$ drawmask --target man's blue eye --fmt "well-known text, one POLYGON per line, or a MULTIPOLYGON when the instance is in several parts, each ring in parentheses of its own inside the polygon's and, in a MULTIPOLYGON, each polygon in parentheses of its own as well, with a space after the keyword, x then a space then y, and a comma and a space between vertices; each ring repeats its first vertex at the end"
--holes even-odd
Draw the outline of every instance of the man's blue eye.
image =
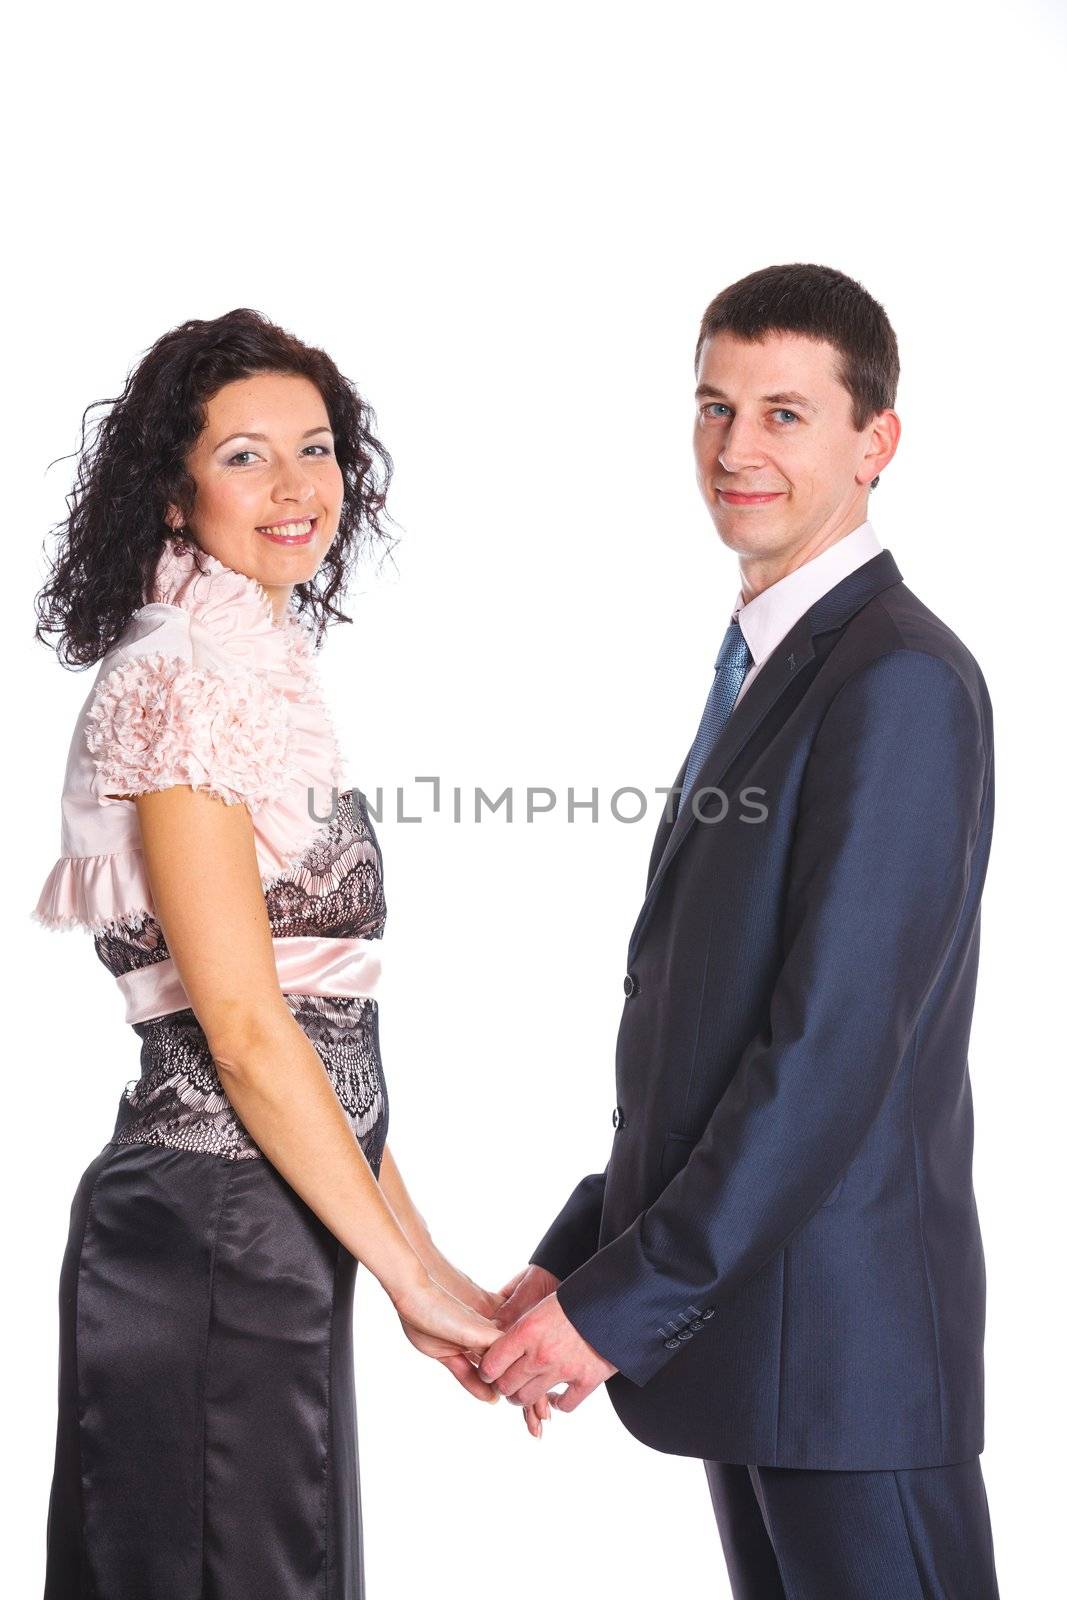
POLYGON ((784 408, 779 408, 775 415, 783 415, 791 418, 794 420, 798 420, 797 415, 784 408))

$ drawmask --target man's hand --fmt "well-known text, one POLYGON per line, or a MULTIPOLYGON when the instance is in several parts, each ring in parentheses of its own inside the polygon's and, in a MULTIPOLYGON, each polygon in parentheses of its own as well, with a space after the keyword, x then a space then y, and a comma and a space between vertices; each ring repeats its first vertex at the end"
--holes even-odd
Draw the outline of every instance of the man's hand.
POLYGON ((598 1385, 618 1370, 583 1339, 561 1308, 554 1291, 519 1318, 512 1327, 486 1351, 479 1365, 479 1375, 512 1403, 526 1407, 536 1406, 557 1383, 568 1385, 562 1395, 550 1395, 550 1403, 559 1411, 572 1412, 598 1385))
POLYGON ((557 1289, 561 1280, 544 1268, 531 1264, 517 1273, 499 1292, 504 1299, 490 1315, 500 1328, 507 1330, 534 1305, 557 1289))
MULTIPOLYGON (((491 1317, 505 1331, 528 1310, 557 1288, 561 1280, 546 1269, 532 1264, 522 1269, 498 1292, 503 1300, 491 1317)), ((542 1423, 551 1419, 552 1412, 547 1395, 531 1406, 523 1407, 527 1429, 534 1438, 542 1437, 542 1423)))

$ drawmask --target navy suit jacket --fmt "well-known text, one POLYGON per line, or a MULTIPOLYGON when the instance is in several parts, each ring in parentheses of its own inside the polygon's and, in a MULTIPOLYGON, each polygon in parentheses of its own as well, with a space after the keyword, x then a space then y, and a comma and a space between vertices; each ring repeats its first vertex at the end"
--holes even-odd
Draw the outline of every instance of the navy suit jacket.
POLYGON ((969 1459, 983 1448, 984 1259, 972 1185, 972 1112, 967 1053, 979 954, 980 901, 990 845, 994 803, 992 710, 981 670, 960 639, 907 588, 888 549, 840 580, 792 627, 739 700, 697 780, 713 788, 698 819, 669 799, 653 845, 647 892, 630 941, 616 1067, 615 1133, 606 1169, 581 1181, 530 1259, 560 1276, 559 1303, 588 1342, 620 1370, 606 1384, 617 1413, 634 1436, 662 1451, 722 1461, 826 1469, 918 1468, 969 1459))

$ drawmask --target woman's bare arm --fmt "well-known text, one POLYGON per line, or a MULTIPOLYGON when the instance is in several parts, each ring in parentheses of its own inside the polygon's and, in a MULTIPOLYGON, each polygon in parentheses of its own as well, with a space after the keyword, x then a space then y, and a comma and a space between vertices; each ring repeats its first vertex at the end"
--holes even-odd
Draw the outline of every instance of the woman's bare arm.
MULTIPOLYGON (((410 1339, 413 1330, 480 1354, 500 1331, 435 1284, 373 1175, 319 1057, 286 1004, 278 983, 269 918, 260 880, 251 819, 247 807, 180 785, 135 796, 143 848, 158 921, 216 1064, 226 1095, 257 1146, 331 1231, 378 1279, 398 1310, 410 1339)), ((459 1367, 450 1360, 444 1362, 463 1381, 459 1367)), ((442 1350, 418 1346, 443 1360, 442 1350)))
POLYGON ((465 1304, 491 1319, 505 1299, 503 1294, 482 1288, 459 1269, 442 1253, 433 1240, 425 1219, 415 1206, 388 1143, 381 1163, 379 1181, 393 1211, 430 1275, 465 1304))

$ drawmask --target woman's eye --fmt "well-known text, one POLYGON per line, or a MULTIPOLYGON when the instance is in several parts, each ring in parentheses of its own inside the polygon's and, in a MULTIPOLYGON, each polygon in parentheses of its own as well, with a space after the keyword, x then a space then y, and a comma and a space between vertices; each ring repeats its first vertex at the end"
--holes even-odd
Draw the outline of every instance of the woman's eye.
MULTIPOLYGON (((246 458, 254 457, 257 453, 247 449, 235 453, 227 459, 227 465, 243 465, 246 458)), ((320 444, 315 444, 304 448, 308 451, 320 451, 324 457, 332 454, 332 446, 320 444)))

